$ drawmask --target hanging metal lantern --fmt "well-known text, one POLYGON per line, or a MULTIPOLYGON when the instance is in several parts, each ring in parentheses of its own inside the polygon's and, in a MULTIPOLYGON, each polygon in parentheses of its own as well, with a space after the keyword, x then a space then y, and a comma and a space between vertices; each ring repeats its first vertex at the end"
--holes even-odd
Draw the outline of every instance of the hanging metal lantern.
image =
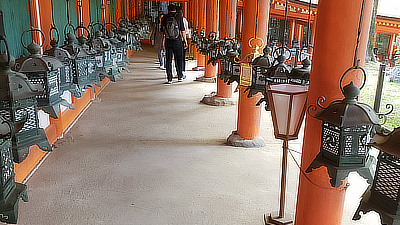
POLYGON ((13 162, 12 147, 12 143, 11 139, 12 135, 19 131, 22 127, 25 121, 19 122, 13 125, 8 121, 1 116, 0 117, 0 166, 1 164, 0 170, 0 216, 1 214, 0 221, 6 223, 16 224, 18 217, 18 203, 20 198, 26 202, 28 201, 26 189, 26 185, 15 182, 14 166, 13 162))
POLYGON ((389 134, 385 134, 379 133, 375 135, 371 141, 371 145, 381 151, 379 155, 374 180, 372 185, 364 194, 361 202, 352 220, 359 220, 361 217, 360 212, 366 213, 370 211, 375 211, 379 213, 383 224, 392 225, 396 225, 400 224, 400 146, 400 128, 397 128, 389 134))
POLYGON ((59 36, 57 28, 53 27, 50 30, 50 34, 51 33, 53 29, 56 35, 53 37, 55 38, 50 41, 50 46, 51 44, 52 48, 44 52, 45 55, 47 55, 55 57, 59 60, 64 64, 64 66, 60 68, 60 74, 59 78, 60 82, 59 81, 60 94, 64 93, 64 91, 68 91, 74 94, 75 97, 81 97, 83 94, 79 89, 76 84, 73 83, 73 75, 72 62, 73 58, 72 57, 67 50, 58 47, 59 43, 59 36))
MULTIPOLYGON (((271 56, 269 55, 271 52, 271 48, 269 47, 265 47, 263 51, 264 54, 254 59, 252 63, 253 72, 251 85, 247 88, 245 92, 249 91, 248 92, 248 96, 249 98, 256 94, 260 92, 264 94, 264 95, 266 99, 266 88, 267 82, 266 75, 268 71, 268 69, 272 66, 273 60, 271 56)), ((260 104, 261 102, 257 103, 260 104)))
POLYGON ((207 62, 207 64, 211 64, 210 63, 214 66, 218 63, 219 47, 219 42, 218 38, 217 33, 213 32, 211 32, 208 37, 206 49, 206 54, 209 58, 207 62))
POLYGON ((72 33, 68 33, 66 36, 67 44, 61 47, 68 51, 73 58, 72 63, 73 81, 77 86, 80 93, 84 93, 84 89, 86 89, 93 86, 93 82, 90 79, 90 75, 95 72, 95 66, 96 62, 95 55, 87 51, 87 48, 83 48, 75 43, 77 37, 72 33))
POLYGON ((292 70, 288 76, 290 78, 290 82, 292 83, 304 85, 308 84, 310 76, 311 66, 311 62, 308 58, 302 60, 302 67, 297 67, 292 69, 292 70))
POLYGON ((108 31, 107 36, 107 37, 110 42, 112 46, 112 52, 114 52, 116 64, 118 71, 117 77, 122 79, 123 78, 121 74, 123 70, 128 71, 126 72, 130 73, 130 71, 127 67, 128 63, 129 65, 130 63, 127 57, 127 52, 128 48, 127 47, 127 43, 124 41, 122 41, 116 37, 114 32, 112 31, 108 31))
POLYGON ((62 93, 60 90, 60 82, 61 70, 65 71, 63 63, 56 58, 51 56, 41 55, 40 50, 41 46, 33 42, 27 46, 25 46, 22 40, 25 33, 30 32, 39 31, 43 37, 43 44, 45 41, 45 36, 41 30, 32 28, 32 29, 25 31, 21 36, 21 42, 24 48, 26 48, 31 54, 30 56, 17 59, 13 69, 18 72, 25 74, 31 83, 36 84, 41 84, 44 88, 44 94, 36 96, 39 108, 54 118, 60 118, 60 104, 73 110, 73 108, 66 100, 61 98, 62 93))
MULTIPOLYGON (((22 128, 19 132, 12 136, 12 146, 14 162, 19 163, 23 161, 28 155, 30 146, 36 145, 41 149, 45 151, 51 151, 51 147, 47 139, 47 137, 43 129, 39 128, 37 103, 35 96, 43 94, 43 89, 38 85, 33 85, 24 74, 12 71, 10 69, 16 62, 7 49, 7 54, 0 54, 0 115, 12 123, 18 121, 27 116, 27 120, 22 128)), ((8 46, 4 37, 3 39, 5 42, 8 50, 8 46)))
POLYGON ((96 31, 93 39, 91 42, 92 49, 96 51, 96 58, 97 62, 96 67, 100 76, 100 80, 104 79, 104 77, 108 77, 111 81, 115 82, 117 77, 121 77, 120 71, 117 65, 117 57, 115 48, 108 39, 102 37, 102 33, 99 29, 98 31, 96 31))
MULTIPOLYGON (((90 32, 86 27, 81 25, 81 26, 76 27, 75 31, 77 34, 79 29, 82 29, 87 32, 87 36, 84 36, 83 32, 78 38, 80 53, 82 52, 86 59, 87 64, 86 67, 88 80, 89 84, 86 86, 93 87, 93 85, 95 85, 99 87, 101 87, 100 78, 98 70, 96 68, 96 52, 87 45, 88 40, 90 40, 90 32)), ((79 58, 79 53, 78 56, 79 58)))
POLYGON ((240 76, 239 85, 248 87, 252 85, 253 78, 255 75, 255 71, 253 70, 253 66, 252 61, 260 56, 259 49, 263 46, 264 42, 261 38, 251 38, 248 43, 251 48, 253 49, 251 53, 250 53, 244 57, 244 61, 240 65, 240 76), (254 41, 259 41, 259 43, 253 42, 254 41))
POLYGON ((275 50, 273 54, 275 57, 275 61, 278 63, 272 67, 271 68, 268 72, 267 74, 268 80, 270 84, 282 84, 289 83, 289 75, 291 72, 291 67, 284 63, 291 57, 291 55, 290 50, 286 47, 280 47, 276 49, 275 50))
POLYGON ((360 89, 352 82, 344 87, 341 86, 344 78, 350 71, 360 69, 365 79, 366 73, 362 67, 352 67, 344 73, 340 81, 341 90, 345 98, 341 100, 334 101, 326 108, 321 105, 325 100, 323 96, 318 98, 317 105, 321 108, 315 115, 311 114, 311 110, 316 111, 318 107, 311 105, 308 109, 308 113, 315 118, 322 121, 321 145, 320 152, 316 158, 308 168, 306 172, 310 172, 315 169, 321 166, 327 166, 332 186, 339 187, 350 171, 357 171, 361 175, 368 179, 373 178, 369 168, 372 160, 369 156, 369 151, 367 144, 372 126, 379 124, 381 115, 376 114, 374 110, 366 104, 357 101, 360 90, 365 85, 365 80, 360 89))

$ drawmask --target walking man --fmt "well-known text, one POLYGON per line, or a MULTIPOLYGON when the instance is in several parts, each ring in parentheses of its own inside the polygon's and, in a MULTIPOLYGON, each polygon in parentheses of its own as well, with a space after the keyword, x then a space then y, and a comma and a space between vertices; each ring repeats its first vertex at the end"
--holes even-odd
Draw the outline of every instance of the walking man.
POLYGON ((162 25, 161 27, 162 35, 165 39, 164 44, 165 44, 164 48, 166 53, 166 59, 165 64, 167 76, 167 84, 172 84, 172 77, 173 79, 172 70, 172 55, 175 59, 175 65, 179 82, 186 78, 183 75, 183 67, 182 63, 183 57, 183 49, 187 49, 187 44, 185 28, 183 22, 182 17, 177 15, 176 10, 176 6, 171 3, 168 7, 168 14, 162 18, 162 25))

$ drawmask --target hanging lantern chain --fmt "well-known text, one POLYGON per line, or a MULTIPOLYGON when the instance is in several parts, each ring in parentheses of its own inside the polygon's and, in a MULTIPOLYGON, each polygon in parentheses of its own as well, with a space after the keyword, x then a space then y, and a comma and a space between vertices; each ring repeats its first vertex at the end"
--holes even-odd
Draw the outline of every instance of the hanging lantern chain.
POLYGON ((357 43, 355 51, 353 66, 356 68, 358 68, 359 64, 358 66, 359 61, 358 56, 358 51, 359 47, 360 39, 362 28, 362 23, 364 14, 365 4, 365 0, 363 0, 362 5, 361 13, 360 15, 359 26, 358 30, 357 43))
POLYGON ((285 44, 286 40, 286 28, 287 24, 288 8, 288 0, 286 0, 285 15, 284 29, 283 36, 283 41, 282 46, 287 45, 285 44))
POLYGON ((78 0, 77 4, 79 8, 80 23, 80 26, 84 26, 83 21, 82 5, 82 1, 80 0, 78 0))
POLYGON ((30 19, 30 26, 33 27, 34 27, 32 13, 32 1, 30 0, 28 0, 29 5, 28 6, 29 13, 30 19))
POLYGON ((51 5, 51 10, 52 22, 52 26, 56 27, 55 26, 54 17, 53 8, 54 4, 53 6, 53 0, 50 1, 51 5))
POLYGON ((66 0, 67 4, 67 8, 66 6, 67 10, 67 19, 68 23, 71 23, 70 19, 69 6, 69 0, 66 0))
POLYGON ((311 18, 311 10, 312 0, 310 0, 309 3, 309 10, 308 21, 307 36, 307 44, 306 42, 307 48, 310 46, 310 34, 311 18))
POLYGON ((254 37, 256 40, 257 36, 258 24, 259 8, 259 0, 257 0, 256 11, 256 18, 255 29, 255 33, 254 37))
MULTIPOLYGON (((231 8, 232 7, 234 7, 234 11, 232 8, 231 11, 231 16, 230 20, 232 21, 233 17, 233 11, 235 14, 237 18, 237 16, 238 0, 232 0, 235 1, 236 4, 232 4, 231 8)), ((231 37, 232 27, 232 23, 229 27, 229 37, 231 37)), ((236 33, 238 32, 235 32, 235 39, 236 37, 236 33)))

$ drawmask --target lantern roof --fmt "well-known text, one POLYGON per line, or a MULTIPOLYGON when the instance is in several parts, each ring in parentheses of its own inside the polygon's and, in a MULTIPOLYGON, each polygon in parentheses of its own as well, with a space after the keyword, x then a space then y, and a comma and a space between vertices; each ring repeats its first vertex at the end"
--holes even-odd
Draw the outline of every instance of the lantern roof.
POLYGON ((380 150, 397 157, 400 158, 400 127, 394 129, 391 133, 387 134, 379 133, 375 134, 370 143, 372 146, 380 150))
POLYGON ((52 46, 54 47, 44 52, 44 54, 55 57, 61 61, 61 62, 65 62, 71 60, 72 58, 70 53, 66 50, 62 48, 56 47, 58 46, 52 46))
POLYGON ((0 57, 0 100, 9 100, 14 101, 31 97, 42 94, 44 89, 39 85, 35 85, 30 82, 29 81, 25 74, 18 72, 12 71, 11 68, 15 64, 15 60, 11 55, 8 61, 8 56, 5 54, 1 54, 0 57))
POLYGON ((30 56, 26 57, 22 57, 16 60, 15 66, 14 69, 22 73, 47 72, 56 70, 59 68, 63 67, 63 63, 58 59, 52 56, 42 55, 40 53, 40 46, 34 42, 33 42, 28 46, 28 50, 31 54, 30 56))
POLYGON ((352 82, 343 88, 343 92, 345 96, 345 99, 332 102, 327 108, 322 108, 318 111, 314 117, 321 120, 326 121, 332 124, 342 127, 348 127, 360 125, 378 125, 380 121, 379 117, 373 109, 368 105, 363 103, 359 103, 357 100, 358 95, 360 91, 358 87, 352 82))

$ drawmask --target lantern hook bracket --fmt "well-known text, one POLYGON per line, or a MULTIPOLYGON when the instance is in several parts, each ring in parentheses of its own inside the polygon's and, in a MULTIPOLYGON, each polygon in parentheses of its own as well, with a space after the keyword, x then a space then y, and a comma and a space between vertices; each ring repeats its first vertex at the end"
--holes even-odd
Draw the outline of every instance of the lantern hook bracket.
POLYGON ((23 41, 23 38, 25 34, 29 32, 30 33, 35 32, 33 31, 38 31, 42 36, 42 42, 40 46, 41 47, 43 47, 44 44, 46 39, 45 36, 44 32, 41 30, 37 28, 31 27, 31 28, 23 32, 21 36, 21 42, 22 46, 26 49, 28 49, 27 45, 26 47, 23 41))
POLYGON ((358 62, 356 66, 353 66, 346 70, 344 74, 342 76, 340 80, 340 88, 343 95, 345 95, 345 93, 343 87, 343 81, 346 76, 347 75, 348 75, 350 71, 357 70, 361 70, 362 72, 363 77, 363 81, 360 87, 359 86, 360 91, 365 86, 366 82, 366 72, 364 68, 359 66, 359 59, 358 62))

